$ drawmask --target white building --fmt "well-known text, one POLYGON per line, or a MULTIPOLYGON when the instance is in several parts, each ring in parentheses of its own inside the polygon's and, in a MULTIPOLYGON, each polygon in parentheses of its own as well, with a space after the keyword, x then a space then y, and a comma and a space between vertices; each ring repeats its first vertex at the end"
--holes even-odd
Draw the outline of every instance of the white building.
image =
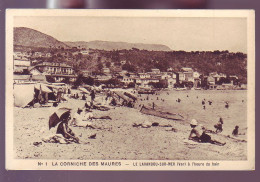
POLYGON ((139 77, 142 79, 150 78, 150 74, 144 73, 138 73, 139 77))
POLYGON ((157 83, 161 80, 157 79, 149 78, 145 78, 141 79, 143 78, 140 78, 136 79, 136 81, 137 85, 138 84, 142 87, 150 87, 149 84, 150 82, 155 83, 157 83))
POLYGON ((194 79, 198 79, 200 77, 200 73, 196 71, 192 73, 194 74, 193 75, 194 79))
POLYGON ((130 77, 124 76, 121 82, 122 82, 127 85, 127 84, 132 83, 136 82, 134 81, 136 80, 132 77, 130 77))
POLYGON ((151 69, 151 72, 154 74, 160 74, 160 70, 156 68, 155 69, 151 69))
POLYGON ((173 77, 169 78, 168 78, 167 82, 168 81, 167 85, 168 83, 168 88, 174 88, 174 84, 177 82, 176 79, 177 78, 171 78, 173 77))

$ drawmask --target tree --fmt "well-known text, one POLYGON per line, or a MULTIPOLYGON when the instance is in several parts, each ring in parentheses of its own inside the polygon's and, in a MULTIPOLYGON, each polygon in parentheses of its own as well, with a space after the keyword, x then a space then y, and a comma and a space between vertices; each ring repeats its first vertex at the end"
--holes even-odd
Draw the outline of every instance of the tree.
POLYGON ((133 65, 129 65, 131 64, 127 63, 123 65, 122 68, 124 70, 126 70, 130 72, 135 72, 136 71, 136 67, 133 65))
POLYGON ((100 72, 103 68, 103 64, 102 63, 98 63, 97 67, 100 72))
POLYGON ((75 88, 76 87, 80 86, 83 82, 83 74, 79 74, 75 82, 74 83, 75 88))
POLYGON ((111 62, 106 62, 105 64, 107 68, 110 68, 111 64, 111 62))
POLYGON ((135 83, 131 82, 126 86, 129 88, 135 88, 135 83))
POLYGON ((55 79, 51 76, 46 75, 46 81, 51 83, 55 83, 55 79))
POLYGON ((94 85, 94 79, 92 77, 88 77, 83 80, 84 82, 85 83, 92 86, 94 85))

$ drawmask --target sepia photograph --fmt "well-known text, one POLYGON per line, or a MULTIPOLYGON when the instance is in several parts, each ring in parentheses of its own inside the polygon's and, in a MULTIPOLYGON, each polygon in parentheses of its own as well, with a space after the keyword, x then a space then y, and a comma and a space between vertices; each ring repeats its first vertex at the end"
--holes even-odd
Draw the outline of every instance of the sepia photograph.
POLYGON ((12 170, 30 169, 39 170, 71 170, 75 169, 92 170, 255 170, 255 92, 254 11, 248 10, 200 10, 191 11, 155 10, 23 10, 11 9, 6 12, 6 148, 6 168, 12 170))

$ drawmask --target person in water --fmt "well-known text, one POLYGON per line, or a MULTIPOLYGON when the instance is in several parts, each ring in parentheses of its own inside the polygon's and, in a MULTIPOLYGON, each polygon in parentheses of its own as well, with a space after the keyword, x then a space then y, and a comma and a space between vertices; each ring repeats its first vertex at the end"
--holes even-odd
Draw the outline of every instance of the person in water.
POLYGON ((189 140, 191 140, 201 143, 209 143, 221 146, 225 145, 227 143, 222 143, 218 141, 214 140, 211 139, 211 135, 210 137, 207 133, 206 135, 206 128, 202 126, 203 125, 198 126, 198 123, 196 119, 192 119, 190 123, 190 125, 192 129, 189 136, 189 140))

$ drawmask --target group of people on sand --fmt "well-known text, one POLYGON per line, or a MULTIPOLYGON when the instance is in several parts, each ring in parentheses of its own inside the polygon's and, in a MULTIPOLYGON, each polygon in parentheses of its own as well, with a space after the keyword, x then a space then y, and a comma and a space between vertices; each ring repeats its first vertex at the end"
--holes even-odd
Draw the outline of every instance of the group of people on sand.
POLYGON ((207 130, 206 129, 203 125, 199 125, 196 119, 192 119, 190 123, 190 127, 192 128, 189 136, 189 140, 191 140, 202 143, 209 143, 221 146, 223 146, 227 143, 223 143, 212 139, 210 135, 207 134, 207 130))
MULTIPOLYGON (((209 143, 221 146, 225 145, 227 143, 223 143, 212 139, 210 135, 206 134, 209 133, 211 133, 213 132, 211 130, 207 130, 203 125, 199 124, 198 123, 196 119, 192 119, 190 123, 190 127, 192 128, 190 132, 189 138, 187 139, 202 143, 209 143)), ((223 126, 222 126, 224 123, 222 118, 220 116, 220 118, 217 124, 213 126, 216 128, 216 131, 212 133, 217 133, 215 134, 222 132, 223 130, 223 126)), ((235 136, 241 135, 243 134, 239 133, 239 126, 235 126, 235 128, 232 132, 232 135, 235 136)))
POLYGON ((88 127, 93 129, 95 128, 93 124, 92 120, 95 119, 93 114, 91 110, 90 111, 91 106, 91 102, 86 102, 85 106, 83 109, 79 108, 77 110, 73 116, 74 117, 71 117, 71 113, 70 111, 65 113, 61 115, 59 119, 59 123, 57 126, 55 135, 43 140, 44 142, 51 143, 66 143, 64 144, 73 143, 80 143, 79 139, 75 134, 70 127, 88 127), (86 107, 87 104, 88 107, 86 107))

